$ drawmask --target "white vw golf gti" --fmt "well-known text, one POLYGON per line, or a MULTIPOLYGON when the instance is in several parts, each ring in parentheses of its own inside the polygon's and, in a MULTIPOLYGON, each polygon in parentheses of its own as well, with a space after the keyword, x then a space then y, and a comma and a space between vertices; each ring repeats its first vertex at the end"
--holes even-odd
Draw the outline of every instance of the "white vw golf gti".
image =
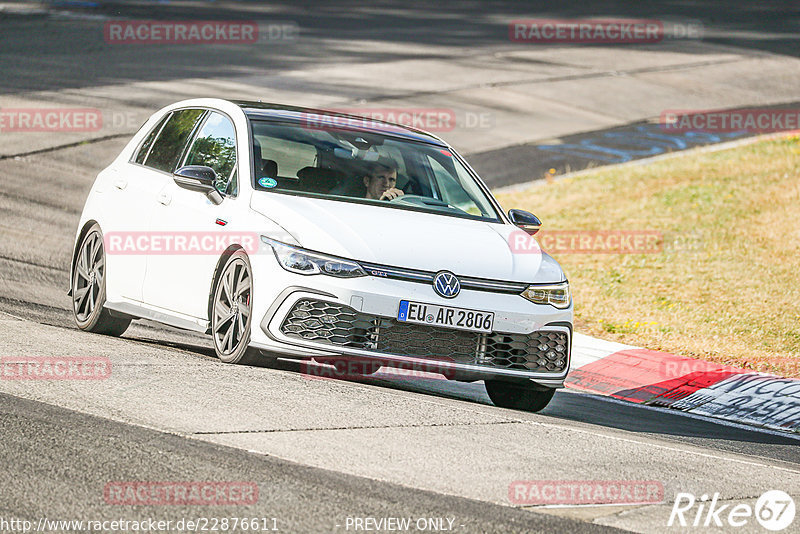
POLYGON ((197 99, 175 103, 155 113, 94 182, 79 223, 73 255, 70 290, 76 323, 82 330, 120 336, 133 319, 143 318, 212 335, 217 357, 230 364, 279 357, 330 363, 345 358, 359 362, 436 372, 456 381, 483 381, 491 400, 499 406, 536 411, 545 407, 568 373, 572 338, 572 302, 566 276, 554 259, 534 247, 514 248, 514 241, 539 229, 539 219, 518 209, 505 214, 480 178, 453 149, 434 135, 406 127, 343 114, 263 103, 197 99))

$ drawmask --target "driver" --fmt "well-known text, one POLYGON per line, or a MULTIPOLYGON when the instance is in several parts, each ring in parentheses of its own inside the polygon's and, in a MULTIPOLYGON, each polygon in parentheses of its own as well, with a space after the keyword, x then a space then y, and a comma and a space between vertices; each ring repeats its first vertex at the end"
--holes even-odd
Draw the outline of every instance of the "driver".
POLYGON ((365 198, 369 199, 384 200, 392 200, 405 194, 403 191, 395 187, 397 180, 397 170, 398 166, 394 159, 387 157, 381 157, 367 169, 367 174, 363 177, 363 182, 366 188, 366 193, 365 198))

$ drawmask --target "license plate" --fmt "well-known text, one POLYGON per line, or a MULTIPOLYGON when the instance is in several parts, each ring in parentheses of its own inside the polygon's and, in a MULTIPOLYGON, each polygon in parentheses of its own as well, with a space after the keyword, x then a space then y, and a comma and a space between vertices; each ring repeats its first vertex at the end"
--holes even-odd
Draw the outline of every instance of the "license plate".
POLYGON ((490 312, 413 302, 402 300, 400 304, 397 320, 401 322, 405 322, 485 333, 491 333, 493 329, 494 313, 490 312))

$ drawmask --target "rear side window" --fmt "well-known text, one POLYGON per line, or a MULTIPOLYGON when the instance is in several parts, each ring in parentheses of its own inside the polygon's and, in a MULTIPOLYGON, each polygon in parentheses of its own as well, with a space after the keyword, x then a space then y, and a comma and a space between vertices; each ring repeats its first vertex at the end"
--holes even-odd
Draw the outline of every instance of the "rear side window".
POLYGON ((167 120, 172 114, 167 114, 150 132, 140 146, 134 161, 139 164, 144 164, 144 162, 156 137, 161 130, 167 120))
POLYGON ((204 111, 199 109, 188 109, 174 112, 162 129, 145 160, 144 165, 166 172, 173 172, 185 149, 187 142, 204 111))

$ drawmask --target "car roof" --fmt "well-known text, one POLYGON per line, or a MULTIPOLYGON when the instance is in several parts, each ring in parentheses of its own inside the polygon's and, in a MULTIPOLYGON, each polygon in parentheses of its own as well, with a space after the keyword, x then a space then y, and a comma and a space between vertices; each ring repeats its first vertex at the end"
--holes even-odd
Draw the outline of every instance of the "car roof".
POLYGON ((316 126, 327 123, 332 127, 338 127, 410 140, 423 142, 439 146, 448 147, 447 143, 434 135, 419 129, 403 125, 356 115, 328 110, 301 107, 272 103, 231 100, 233 104, 240 106, 248 117, 299 123, 308 122, 311 116, 316 126))

